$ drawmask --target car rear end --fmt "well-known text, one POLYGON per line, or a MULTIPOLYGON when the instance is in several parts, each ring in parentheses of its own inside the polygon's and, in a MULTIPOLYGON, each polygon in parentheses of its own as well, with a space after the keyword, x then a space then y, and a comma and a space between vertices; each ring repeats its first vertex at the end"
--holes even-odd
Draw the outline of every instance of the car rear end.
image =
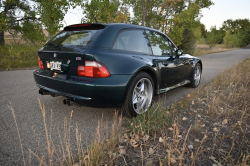
POLYGON ((123 94, 130 77, 125 75, 112 75, 107 66, 101 62, 97 61, 94 56, 88 54, 88 49, 92 44, 104 30, 107 25, 99 24, 79 24, 66 27, 42 47, 38 52, 38 57, 39 69, 34 72, 34 78, 39 89, 40 87, 39 94, 43 95, 60 96, 64 96, 67 98, 62 102, 69 105, 76 103, 82 105, 98 107, 119 105, 122 102, 123 94))

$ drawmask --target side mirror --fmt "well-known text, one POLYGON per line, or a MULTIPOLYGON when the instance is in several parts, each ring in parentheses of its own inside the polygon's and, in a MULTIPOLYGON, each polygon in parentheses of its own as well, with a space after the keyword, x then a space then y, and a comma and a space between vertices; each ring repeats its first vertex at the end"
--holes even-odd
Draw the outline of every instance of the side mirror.
POLYGON ((178 57, 182 55, 183 54, 183 50, 182 49, 178 49, 176 52, 176 56, 178 56, 178 57))

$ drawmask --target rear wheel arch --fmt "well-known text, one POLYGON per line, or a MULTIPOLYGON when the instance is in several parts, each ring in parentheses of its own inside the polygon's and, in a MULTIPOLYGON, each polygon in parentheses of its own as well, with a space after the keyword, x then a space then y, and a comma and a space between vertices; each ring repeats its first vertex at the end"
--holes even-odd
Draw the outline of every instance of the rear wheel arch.
POLYGON ((200 83, 202 70, 202 66, 201 62, 197 62, 195 65, 194 69, 193 70, 190 82, 188 85, 193 88, 199 87, 198 86, 200 83), (197 71, 198 75, 196 73, 197 71), (197 70, 198 69, 200 70, 197 70))
MULTIPOLYGON (((127 85, 127 87, 124 94, 125 96, 121 105, 117 108, 120 113, 126 117, 127 117, 131 118, 136 116, 141 113, 136 112, 138 111, 134 106, 131 102, 134 95, 134 88, 139 84, 141 80, 145 80, 146 83, 147 81, 147 86, 144 87, 152 87, 150 88, 146 88, 148 91, 148 93, 143 93, 144 91, 141 93, 141 96, 147 94, 146 96, 148 96, 146 100, 147 100, 151 103, 148 103, 148 105, 151 105, 154 91, 155 91, 153 88, 155 83, 154 83, 153 79, 149 73, 144 70, 141 70, 137 72, 133 75, 127 85), (150 89, 153 89, 152 90, 150 93, 150 89), (150 94, 151 93, 151 96, 150 94)), ((146 108, 145 103, 141 103, 146 108)), ((140 107, 139 112, 141 112, 141 108, 140 107)), ((140 99, 140 94, 139 97, 140 99)), ((146 109, 144 110, 146 111, 146 109)), ((147 101, 146 102, 147 104, 147 101)))
POLYGON ((203 70, 203 66, 201 60, 198 60, 197 64, 198 62, 201 66, 201 73, 203 70))
POLYGON ((123 95, 122 102, 123 102, 127 93, 129 87, 133 80, 139 73, 144 72, 145 72, 150 75, 153 81, 154 87, 154 94, 157 94, 158 90, 158 85, 157 76, 155 72, 148 68, 141 68, 141 69, 137 71, 133 74, 128 82, 127 86, 126 87, 123 95))

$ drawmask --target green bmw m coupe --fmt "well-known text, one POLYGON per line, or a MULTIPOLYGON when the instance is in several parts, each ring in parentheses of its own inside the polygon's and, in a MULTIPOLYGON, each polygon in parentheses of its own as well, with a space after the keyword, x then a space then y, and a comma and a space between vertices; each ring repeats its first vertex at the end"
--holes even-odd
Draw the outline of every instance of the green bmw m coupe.
POLYGON ((38 52, 38 62, 40 68, 33 73, 36 84, 40 89, 38 93, 42 95, 61 96, 66 96, 62 103, 70 105, 74 103, 92 107, 118 107, 122 114, 128 117, 132 117, 147 111, 147 108, 151 105, 153 96, 183 85, 188 84, 195 89, 200 83, 202 68, 202 63, 199 58, 184 54, 182 50, 178 49, 168 36, 157 30, 142 26, 125 24, 77 24, 66 27, 58 34, 46 43, 38 52))

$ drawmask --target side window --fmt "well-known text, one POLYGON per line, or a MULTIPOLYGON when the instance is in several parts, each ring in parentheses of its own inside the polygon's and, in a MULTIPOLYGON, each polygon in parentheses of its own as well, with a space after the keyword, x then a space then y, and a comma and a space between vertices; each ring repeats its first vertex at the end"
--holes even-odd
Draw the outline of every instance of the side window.
POLYGON ((113 49, 115 49, 129 51, 140 52, 149 54, 150 53, 148 45, 145 38, 147 37, 144 35, 142 30, 125 30, 121 32, 117 38, 113 46, 113 49))
POLYGON ((173 55, 172 49, 171 47, 173 46, 171 42, 163 36, 160 34, 156 32, 152 31, 146 31, 146 33, 148 37, 152 50, 154 55, 159 56, 164 56, 173 55))

